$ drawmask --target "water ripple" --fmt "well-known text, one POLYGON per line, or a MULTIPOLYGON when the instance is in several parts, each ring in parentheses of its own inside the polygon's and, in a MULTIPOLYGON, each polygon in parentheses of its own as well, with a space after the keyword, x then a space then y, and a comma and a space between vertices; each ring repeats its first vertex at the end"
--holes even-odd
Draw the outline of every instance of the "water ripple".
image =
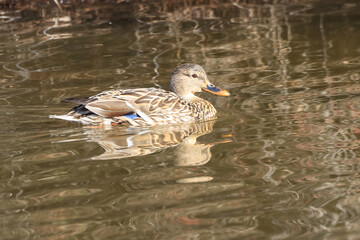
POLYGON ((147 22, 141 14, 132 22, 108 22, 103 18, 110 10, 82 9, 86 16, 66 15, 62 17, 17 22, 18 13, 0 13, 0 81, 1 165, 0 186, 2 237, 9 239, 37 238, 162 239, 289 239, 357 238, 359 226, 359 173, 359 106, 358 42, 359 36, 358 5, 349 3, 324 4, 302 3, 255 5, 237 1, 223 5, 180 6, 168 17, 161 6, 151 5, 162 12, 147 22), (61 103, 62 98, 85 97, 113 88, 160 87, 167 89, 169 77, 174 66, 186 62, 195 62, 204 66, 210 79, 231 92, 230 98, 200 94, 218 108, 217 122, 149 129, 91 128, 49 119, 48 114, 65 114, 72 106, 61 103), (95 14, 100 14, 99 19, 91 20, 95 14), (86 18, 91 22, 80 25, 86 18))

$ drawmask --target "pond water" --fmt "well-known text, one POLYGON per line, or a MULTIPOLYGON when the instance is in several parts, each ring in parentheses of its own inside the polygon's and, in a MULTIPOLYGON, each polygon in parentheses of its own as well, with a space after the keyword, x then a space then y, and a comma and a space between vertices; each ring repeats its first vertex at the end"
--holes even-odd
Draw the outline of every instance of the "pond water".
POLYGON ((129 21, 75 21, 73 16, 65 14, 47 18, 24 20, 18 12, 2 12, 0 28, 0 87, 1 158, 0 205, 1 239, 306 239, 359 239, 360 231, 360 30, 360 4, 356 2, 322 2, 299 4, 242 5, 235 2, 223 10, 214 5, 184 8, 163 18, 129 21), (50 114, 66 114, 73 106, 60 101, 69 97, 85 97, 114 88, 159 87, 167 89, 170 74, 174 67, 187 61, 204 66, 211 81, 231 92, 230 98, 201 93, 201 97, 211 101, 218 110, 217 121, 149 128, 93 128, 49 118, 50 114))

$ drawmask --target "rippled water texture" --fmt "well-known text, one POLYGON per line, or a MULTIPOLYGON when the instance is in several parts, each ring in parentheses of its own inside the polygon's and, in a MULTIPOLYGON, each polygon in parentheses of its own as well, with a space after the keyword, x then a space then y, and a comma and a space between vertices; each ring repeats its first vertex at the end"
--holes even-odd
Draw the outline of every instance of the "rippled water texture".
POLYGON ((1 158, 0 205, 1 239, 360 239, 360 180, 359 176, 360 136, 360 4, 356 2, 310 3, 305 4, 245 5, 235 2, 222 8, 216 5, 186 8, 154 20, 114 21, 93 20, 87 22, 75 21, 73 16, 22 20, 18 12, 2 12, 0 28, 0 108, 1 158), (92 128, 48 118, 49 114, 64 114, 73 106, 59 102, 64 98, 90 96, 110 88, 161 87, 167 89, 169 76, 174 66, 186 62, 199 63, 206 69, 210 80, 231 92, 230 98, 201 94, 218 108, 217 121, 198 124, 137 129, 111 128, 92 128))

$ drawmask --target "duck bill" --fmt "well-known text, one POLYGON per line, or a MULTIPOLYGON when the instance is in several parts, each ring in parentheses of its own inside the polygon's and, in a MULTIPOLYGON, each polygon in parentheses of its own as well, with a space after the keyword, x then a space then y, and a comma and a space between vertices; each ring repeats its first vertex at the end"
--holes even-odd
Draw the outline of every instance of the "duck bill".
POLYGON ((213 85, 214 86, 210 86, 210 84, 207 84, 207 86, 201 89, 204 91, 209 92, 216 95, 225 96, 230 96, 230 94, 227 90, 221 89, 213 85))

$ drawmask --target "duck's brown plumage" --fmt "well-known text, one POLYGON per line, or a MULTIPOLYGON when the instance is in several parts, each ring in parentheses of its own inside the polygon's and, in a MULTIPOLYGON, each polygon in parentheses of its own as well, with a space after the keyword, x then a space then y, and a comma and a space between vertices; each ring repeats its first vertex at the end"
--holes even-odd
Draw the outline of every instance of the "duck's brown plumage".
POLYGON ((170 80, 170 88, 171 92, 155 88, 143 88, 120 90, 114 90, 106 91, 88 98, 69 98, 64 101, 79 104, 75 107, 66 115, 56 115, 51 117, 93 125, 112 124, 125 124, 135 126, 150 126, 160 124, 185 123, 194 122, 202 120, 209 120, 215 118, 216 110, 211 103, 201 98, 195 96, 194 93, 203 90, 212 92, 219 95, 229 96, 227 91, 218 89, 212 84, 208 80, 205 72, 201 66, 193 64, 184 64, 177 67, 172 74, 170 80))

